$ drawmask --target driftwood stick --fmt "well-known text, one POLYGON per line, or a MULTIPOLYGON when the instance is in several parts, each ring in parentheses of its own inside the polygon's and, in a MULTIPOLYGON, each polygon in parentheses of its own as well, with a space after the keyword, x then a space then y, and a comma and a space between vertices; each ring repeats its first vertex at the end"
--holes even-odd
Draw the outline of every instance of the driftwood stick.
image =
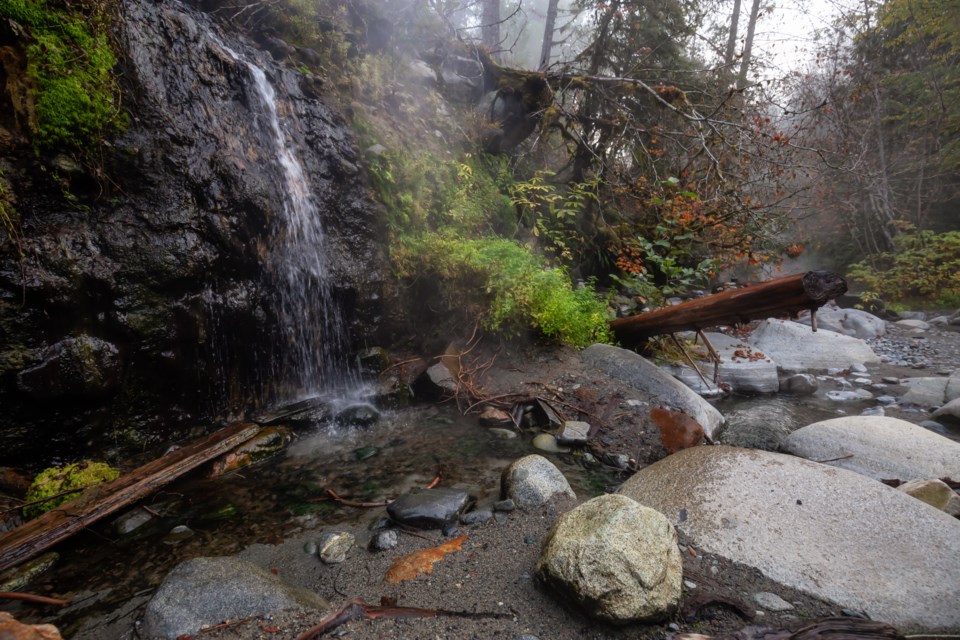
POLYGON ((710 385, 698 366, 693 360, 681 342, 676 338, 675 334, 670 333, 670 337, 675 344, 680 350, 686 360, 696 372, 706 388, 710 390, 710 385))
POLYGON ((69 605, 71 601, 26 593, 16 592, 0 592, 0 599, 7 600, 16 600, 33 603, 63 606, 69 605))
POLYGON ((369 605, 358 597, 345 602, 337 609, 328 615, 315 626, 298 636, 296 640, 315 640, 324 634, 351 620, 388 618, 389 619, 404 619, 442 616, 477 619, 496 619, 511 618, 511 614, 477 612, 451 611, 439 609, 427 609, 410 607, 369 605))

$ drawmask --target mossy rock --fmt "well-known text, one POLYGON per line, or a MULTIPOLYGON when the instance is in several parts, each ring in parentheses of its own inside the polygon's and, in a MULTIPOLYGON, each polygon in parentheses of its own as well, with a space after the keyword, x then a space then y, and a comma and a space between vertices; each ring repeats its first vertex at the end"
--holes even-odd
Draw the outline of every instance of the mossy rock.
POLYGON ((57 495, 67 491, 114 480, 121 475, 119 471, 102 462, 81 461, 60 467, 52 467, 44 470, 35 477, 26 495, 26 502, 36 502, 51 496, 50 499, 24 508, 23 512, 24 518, 33 518, 53 509, 60 505, 76 498, 79 492, 57 495))

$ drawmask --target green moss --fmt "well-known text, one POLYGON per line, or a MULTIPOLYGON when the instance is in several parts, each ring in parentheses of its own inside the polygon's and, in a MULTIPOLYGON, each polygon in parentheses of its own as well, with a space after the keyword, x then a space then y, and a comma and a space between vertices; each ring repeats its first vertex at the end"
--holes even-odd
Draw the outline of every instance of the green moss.
POLYGON ((430 273, 440 284, 451 308, 477 307, 485 328, 509 334, 518 334, 527 327, 537 330, 544 336, 560 343, 581 347, 597 342, 610 342, 612 338, 607 322, 607 308, 605 302, 598 298, 591 287, 574 289, 565 270, 559 267, 551 268, 543 258, 513 241, 497 237, 465 238, 449 233, 431 233, 403 240, 403 248, 393 256, 402 276, 411 277, 430 273))
POLYGON ((120 109, 120 91, 112 71, 117 61, 110 46, 108 4, 91 1, 63 4, 33 0, 0 0, 0 17, 9 18, 21 25, 26 35, 27 76, 33 97, 29 122, 36 148, 67 147, 78 151, 99 143, 105 137, 126 127, 126 116, 120 109))
POLYGON ((120 476, 119 471, 104 463, 98 462, 83 461, 59 467, 48 468, 36 476, 26 495, 26 502, 36 502, 49 497, 52 499, 23 508, 24 517, 29 518, 35 517, 77 497, 78 493, 59 495, 66 491, 111 481, 120 476))

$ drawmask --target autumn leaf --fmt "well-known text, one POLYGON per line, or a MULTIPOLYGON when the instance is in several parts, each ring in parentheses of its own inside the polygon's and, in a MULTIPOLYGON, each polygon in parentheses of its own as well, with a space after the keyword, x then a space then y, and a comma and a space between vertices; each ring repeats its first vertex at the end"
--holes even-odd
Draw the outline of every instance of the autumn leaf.
POLYGON ((431 572, 434 564, 448 554, 460 550, 463 543, 468 537, 464 535, 457 538, 431 548, 418 551, 394 560, 384 579, 388 584, 396 584, 402 581, 410 580, 431 572))

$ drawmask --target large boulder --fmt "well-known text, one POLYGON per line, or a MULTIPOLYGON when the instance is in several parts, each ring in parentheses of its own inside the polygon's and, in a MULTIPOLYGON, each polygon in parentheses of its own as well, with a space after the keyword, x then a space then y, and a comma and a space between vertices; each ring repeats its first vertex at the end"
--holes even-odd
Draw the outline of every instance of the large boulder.
POLYGON ((203 625, 217 624, 226 620, 287 609, 316 610, 327 610, 331 607, 322 597, 308 590, 285 583, 277 576, 255 564, 232 557, 202 557, 183 562, 173 569, 147 604, 141 629, 142 637, 154 640, 170 640, 198 634, 203 625))
MULTIPOLYGON (((887 333, 886 321, 864 310, 855 309, 829 308, 825 307, 818 311, 816 316, 818 329, 824 329, 845 335, 861 339, 869 339, 883 336, 887 333)), ((810 316, 806 316, 796 321, 810 326, 811 320, 810 316)))
MULTIPOLYGON (((779 389, 778 366, 776 362, 740 339, 719 333, 706 333, 705 335, 720 357, 719 380, 728 385, 735 392, 758 393, 776 393, 779 389)), ((700 369, 712 373, 713 365, 706 364, 700 369)))
POLYGON ((825 370, 832 368, 847 368, 854 364, 880 363, 880 359, 864 341, 831 331, 820 329, 815 333, 809 327, 793 322, 774 319, 767 319, 758 326, 748 340, 750 344, 776 362, 785 371, 825 370))
POLYGON ((810 460, 831 460, 828 464, 876 479, 897 479, 905 481, 921 478, 960 477, 960 445, 927 429, 896 418, 871 416, 847 416, 814 423, 795 431, 786 438, 781 447, 783 451, 810 460))
POLYGON ((960 521, 886 485, 848 471, 781 454, 719 446, 686 449, 637 472, 619 492, 662 513, 700 549, 756 568, 773 580, 897 626, 902 632, 960 632, 960 580, 960 521))
POLYGON ((539 455, 531 454, 515 461, 502 473, 502 493, 505 498, 510 498, 521 508, 535 508, 541 506, 557 495, 561 495, 576 499, 576 495, 561 471, 547 459, 539 455))
POLYGON ((537 567, 537 575, 562 597, 579 605, 591 616, 610 623, 623 624, 661 619, 675 610, 681 596, 682 564, 674 528, 663 515, 621 495, 602 495, 561 516, 547 535, 537 567))
POLYGON ((660 403, 677 408, 696 419, 703 428, 705 435, 712 438, 724 421, 723 415, 691 389, 638 354, 621 348, 603 344, 594 344, 581 352, 581 358, 587 363, 601 370, 608 375, 630 385, 639 390, 656 396, 660 403))

